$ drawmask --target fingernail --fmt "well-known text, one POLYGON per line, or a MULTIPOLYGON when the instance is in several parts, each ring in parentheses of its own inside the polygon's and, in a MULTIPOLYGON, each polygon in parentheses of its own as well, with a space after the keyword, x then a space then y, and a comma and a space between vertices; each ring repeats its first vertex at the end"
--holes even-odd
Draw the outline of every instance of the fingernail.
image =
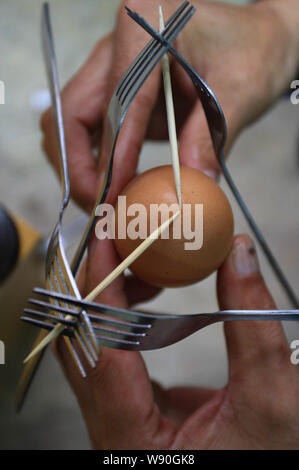
POLYGON ((236 272, 240 276, 248 276, 257 273, 259 270, 259 266, 256 254, 255 248, 252 242, 248 239, 249 240, 243 240, 235 245, 231 253, 231 258, 233 266, 236 272))
POLYGON ((201 171, 216 182, 218 182, 220 178, 220 174, 216 170, 208 169, 203 169, 201 171))

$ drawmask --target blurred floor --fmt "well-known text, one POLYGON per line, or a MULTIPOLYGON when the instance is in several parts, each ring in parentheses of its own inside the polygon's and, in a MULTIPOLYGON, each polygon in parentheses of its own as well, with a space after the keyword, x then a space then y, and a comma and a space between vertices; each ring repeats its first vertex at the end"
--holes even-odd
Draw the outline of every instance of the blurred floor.
MULTIPOLYGON (((0 201, 24 217, 47 235, 56 220, 60 191, 57 182, 40 149, 39 112, 32 104, 37 94, 47 88, 39 41, 39 19, 41 2, 37 0, 11 1, 1 1, 0 32, 0 78, 6 84, 6 104, 0 106, 1 146, 0 201)), ((296 143, 299 131, 298 107, 285 99, 240 137, 230 156, 229 165, 236 182, 294 287, 298 290, 299 257, 298 252, 299 216, 298 191, 299 173, 296 143)), ((88 440, 76 402, 52 354, 47 352, 43 365, 34 384, 23 412, 18 417, 12 413, 11 392, 1 380, 1 368, 10 366, 0 366, 0 449, 89 448, 88 440)), ((161 351, 151 352, 144 355, 152 376, 166 385, 181 383, 221 386, 226 383, 227 367, 222 325, 216 325, 198 333, 181 343, 161 351)), ((51 4, 61 82, 65 83, 85 59, 96 40, 112 28, 118 1, 106 0, 53 0, 51 4)), ((198 285, 182 289, 165 291, 160 297, 147 306, 158 311, 185 313, 211 311, 217 308, 215 293, 215 277, 213 276, 198 285)), ((170 159, 168 145, 146 144, 141 155, 140 169, 143 170, 161 162, 168 163, 170 159)), ((261 255, 262 270, 278 305, 287 308, 288 303, 265 260, 261 255)), ((248 231, 247 226, 232 200, 236 222, 236 233, 248 231)), ((288 339, 299 338, 299 325, 287 325, 288 339)))

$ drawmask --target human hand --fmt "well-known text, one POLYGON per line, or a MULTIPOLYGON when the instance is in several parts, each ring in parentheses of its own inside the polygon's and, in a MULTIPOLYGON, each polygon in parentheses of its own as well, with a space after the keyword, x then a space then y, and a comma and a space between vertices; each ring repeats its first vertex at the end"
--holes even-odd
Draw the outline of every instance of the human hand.
MULTIPOLYGON (((177 40, 175 46, 201 75, 216 94, 226 117, 228 128, 227 152, 241 130, 265 111, 286 88, 295 75, 298 59, 298 39, 294 34, 295 27, 287 27, 292 21, 286 21, 285 10, 293 19, 296 15, 295 10, 286 8, 291 0, 281 2, 267 0, 243 7, 213 2, 194 0, 197 12, 177 40)), ((136 0, 127 0, 120 5, 115 31, 99 41, 87 61, 62 91, 62 98, 72 197, 90 212, 95 202, 104 162, 102 145, 98 162, 94 159, 91 136, 96 132, 100 137, 109 100, 118 81, 131 62, 149 39, 149 35, 129 18, 124 9, 124 4, 138 11, 158 29, 158 0, 143 2, 136 0)), ((157 66, 134 100, 124 123, 119 144, 116 150, 112 185, 109 196, 113 200, 135 173, 142 144, 144 139, 167 139, 167 129, 161 81, 161 68, 157 66)), ((219 173, 219 167, 214 154, 203 110, 193 86, 185 73, 176 62, 172 60, 172 74, 179 141, 180 160, 182 164, 203 170, 216 179, 219 173)), ((56 142, 56 136, 51 114, 48 110, 43 116, 41 123, 44 134, 43 144, 47 155, 55 168, 59 171, 59 161, 56 142)), ((179 6, 179 0, 168 0, 163 3, 165 19, 179 6)))
MULTIPOLYGON (((87 378, 82 380, 63 341, 59 339, 56 345, 56 352, 68 379, 76 395, 83 414, 93 447, 100 449, 299 449, 299 412, 298 408, 299 376, 298 370, 290 361, 290 352, 280 321, 237 321, 224 323, 229 367, 228 384, 221 390, 185 386, 165 389, 150 380, 140 353, 103 348, 96 369, 89 369, 87 378)), ((275 306, 260 273, 253 243, 248 236, 242 235, 235 237, 231 251, 218 273, 217 286, 220 309, 271 309, 275 306)), ((105 240, 100 243, 94 243, 89 254, 89 260, 79 279, 82 295, 86 294, 119 263, 112 240, 105 240)), ((97 301, 120 307, 127 307, 153 294, 141 280, 132 290, 132 284, 126 284, 124 277, 120 277, 103 292, 97 301)))

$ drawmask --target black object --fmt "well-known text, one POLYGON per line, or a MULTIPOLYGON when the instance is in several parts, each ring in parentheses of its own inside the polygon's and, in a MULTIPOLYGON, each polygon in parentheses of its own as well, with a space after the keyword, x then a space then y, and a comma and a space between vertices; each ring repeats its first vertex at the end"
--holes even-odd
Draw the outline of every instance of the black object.
POLYGON ((18 258, 19 250, 19 238, 17 229, 15 224, 13 220, 3 206, 0 205, 0 284, 5 280, 16 264, 18 258))

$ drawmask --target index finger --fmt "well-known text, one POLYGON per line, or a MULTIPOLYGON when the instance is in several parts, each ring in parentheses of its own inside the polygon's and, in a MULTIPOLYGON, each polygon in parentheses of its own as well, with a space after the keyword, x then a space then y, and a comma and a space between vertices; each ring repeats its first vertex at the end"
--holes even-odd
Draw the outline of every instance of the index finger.
MULTIPOLYGON (((131 104, 121 129, 114 157, 112 182, 109 194, 109 201, 112 203, 117 195, 135 174, 138 162, 140 152, 154 106, 157 100, 160 84, 160 66, 158 65, 150 75, 139 91, 131 104)), ((110 78, 107 94, 107 104, 113 94, 115 88, 120 79, 130 65, 149 40, 149 35, 141 28, 129 18, 122 3, 119 11, 115 33, 114 49, 113 54, 113 62, 109 74, 110 78)), ((158 23, 158 2, 155 0, 150 0, 143 5, 143 15, 154 25, 158 23)), ((105 146, 103 142, 101 152, 100 171, 99 180, 102 181, 106 172, 105 163, 105 146)), ((133 10, 137 10, 141 3, 134 0, 129 0, 125 4, 133 10)), ((126 84, 124 89, 129 90, 134 84, 136 77, 132 74, 126 84)))
MULTIPOLYGON (((280 321, 257 321, 233 321, 225 323, 225 331, 230 367, 230 378, 240 380, 241 376, 252 384, 268 382, 275 374, 278 364, 286 368, 290 365, 288 344, 280 321)), ((221 267, 218 273, 218 295, 221 309, 276 309, 275 304, 261 275, 254 245, 250 238, 244 235, 238 235, 234 240, 230 255, 221 267)))
MULTIPOLYGON (((103 116, 108 76, 112 55, 112 35, 110 34, 102 39, 96 46, 87 61, 62 91, 61 97, 64 123, 65 136, 72 196, 85 210, 91 210, 95 202, 97 190, 97 165, 93 153, 91 135, 99 127, 103 116)), ((43 133, 43 149, 59 175, 59 156, 55 129, 50 108, 43 115, 41 119, 41 126, 43 133)))

